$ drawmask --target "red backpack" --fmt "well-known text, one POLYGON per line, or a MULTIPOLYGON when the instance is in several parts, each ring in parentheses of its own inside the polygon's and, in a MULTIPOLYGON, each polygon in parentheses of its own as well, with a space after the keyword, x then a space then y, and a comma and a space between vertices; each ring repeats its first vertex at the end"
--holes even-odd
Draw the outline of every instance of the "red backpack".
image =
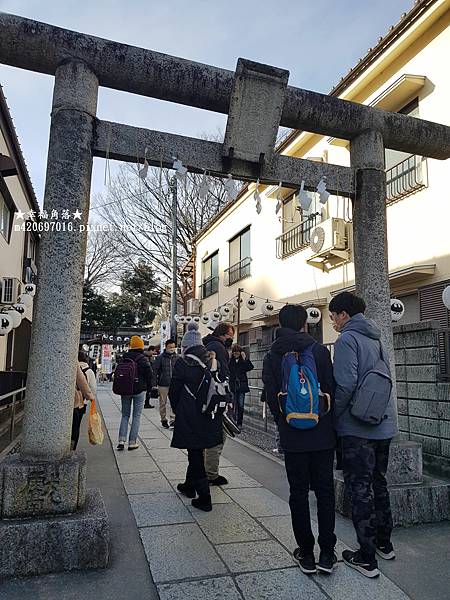
POLYGON ((138 355, 136 359, 128 357, 122 359, 122 360, 117 366, 114 373, 113 387, 112 389, 113 393, 123 396, 133 396, 134 384, 138 382, 138 364, 137 366, 138 359, 142 358, 142 355, 138 355))

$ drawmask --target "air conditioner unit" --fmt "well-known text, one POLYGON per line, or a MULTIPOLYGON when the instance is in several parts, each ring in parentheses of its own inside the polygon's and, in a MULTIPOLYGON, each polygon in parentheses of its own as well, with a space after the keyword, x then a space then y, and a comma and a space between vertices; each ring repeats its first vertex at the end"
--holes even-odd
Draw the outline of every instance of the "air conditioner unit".
POLYGON ((190 315, 199 315, 200 313, 200 300, 195 298, 194 298, 187 300, 187 314, 190 315))
POLYGON ((350 260, 349 241, 349 229, 351 225, 342 219, 336 218, 330 218, 317 225, 312 231, 310 237, 310 248, 313 252, 313 256, 306 262, 311 265, 320 268, 325 271, 335 268, 350 260))
POLYGON ((10 277, 2 277, 1 280, 1 304, 12 304, 16 303, 19 296, 21 292, 21 284, 19 279, 10 277))

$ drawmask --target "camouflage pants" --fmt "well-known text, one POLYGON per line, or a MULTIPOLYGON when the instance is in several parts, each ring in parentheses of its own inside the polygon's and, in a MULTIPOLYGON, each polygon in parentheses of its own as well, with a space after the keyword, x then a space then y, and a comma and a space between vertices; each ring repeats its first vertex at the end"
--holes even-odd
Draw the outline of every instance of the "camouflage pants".
POLYGON ((352 504, 352 519, 363 556, 368 560, 374 560, 376 545, 384 545, 390 541, 393 527, 389 495, 385 475, 388 468, 390 440, 373 440, 344 436, 342 440, 343 460, 343 471, 345 483, 352 504))

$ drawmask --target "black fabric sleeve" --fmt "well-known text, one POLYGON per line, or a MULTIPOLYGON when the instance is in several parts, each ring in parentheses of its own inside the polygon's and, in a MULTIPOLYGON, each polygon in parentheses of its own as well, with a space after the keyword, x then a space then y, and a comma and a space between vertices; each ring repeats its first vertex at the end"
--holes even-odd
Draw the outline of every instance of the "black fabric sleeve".
POLYGON ((277 422, 280 412, 278 400, 278 395, 279 391, 277 381, 274 375, 271 362, 271 357, 270 353, 267 353, 264 359, 263 364, 262 378, 264 385, 266 397, 266 401, 276 423, 277 422))
POLYGON ((183 368, 182 361, 176 361, 173 368, 172 377, 170 384, 168 393, 171 406, 176 415, 176 409, 181 397, 182 392, 184 387, 183 374, 183 368))

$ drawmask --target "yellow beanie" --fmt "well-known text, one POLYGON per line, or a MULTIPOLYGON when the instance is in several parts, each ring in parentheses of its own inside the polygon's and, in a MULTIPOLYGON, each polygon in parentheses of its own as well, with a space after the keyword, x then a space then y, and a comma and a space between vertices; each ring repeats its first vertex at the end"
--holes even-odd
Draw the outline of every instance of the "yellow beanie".
POLYGON ((135 335, 131 337, 130 344, 130 349, 144 349, 144 342, 142 338, 139 336, 135 335))

